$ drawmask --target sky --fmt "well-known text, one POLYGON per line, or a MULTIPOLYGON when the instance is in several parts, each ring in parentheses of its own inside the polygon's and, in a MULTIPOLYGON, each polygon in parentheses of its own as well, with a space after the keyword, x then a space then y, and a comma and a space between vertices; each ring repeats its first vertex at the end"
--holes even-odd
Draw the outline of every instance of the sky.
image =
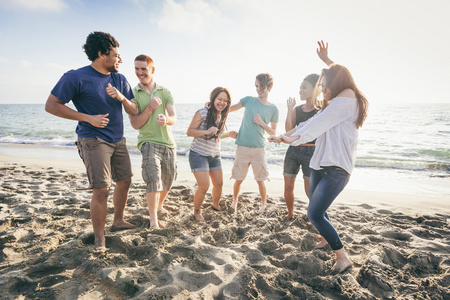
POLYGON ((317 40, 329 42, 329 55, 332 60, 347 67, 352 73, 358 86, 373 106, 394 103, 450 103, 450 97, 447 90, 450 73, 450 19, 447 14, 450 10, 450 0, 379 0, 375 1, 355 0, 323 0, 319 1, 287 0, 81 0, 0 0, 0 104, 15 103, 45 103, 52 89, 64 72, 91 64, 82 49, 88 34, 94 31, 108 32, 118 40, 123 61, 119 69, 134 88, 138 81, 134 73, 134 58, 140 54, 148 54, 155 62, 155 81, 172 91, 175 103, 203 103, 209 100, 209 94, 217 85, 230 89, 233 103, 248 95, 256 95, 254 84, 256 74, 268 72, 274 76, 274 85, 269 101, 284 106, 288 97, 295 97, 299 101, 298 92, 302 79, 311 73, 318 73, 325 67, 316 54, 317 40))

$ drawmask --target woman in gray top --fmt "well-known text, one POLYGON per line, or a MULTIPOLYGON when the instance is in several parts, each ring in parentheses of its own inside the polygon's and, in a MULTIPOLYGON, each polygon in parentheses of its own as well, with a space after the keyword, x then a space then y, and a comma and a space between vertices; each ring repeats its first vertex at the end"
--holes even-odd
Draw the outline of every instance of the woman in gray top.
POLYGON ((212 209, 220 211, 219 201, 222 193, 223 180, 223 176, 220 153, 220 139, 231 137, 235 139, 237 135, 237 131, 224 132, 225 125, 231 102, 230 92, 226 88, 218 87, 211 92, 210 97, 209 109, 205 108, 199 109, 195 114, 187 131, 187 135, 195 138, 190 146, 189 159, 190 166, 198 184, 198 188, 194 196, 194 216, 196 220, 201 221, 204 219, 201 213, 201 207, 210 184, 210 178, 213 185, 212 195, 213 201, 212 209))

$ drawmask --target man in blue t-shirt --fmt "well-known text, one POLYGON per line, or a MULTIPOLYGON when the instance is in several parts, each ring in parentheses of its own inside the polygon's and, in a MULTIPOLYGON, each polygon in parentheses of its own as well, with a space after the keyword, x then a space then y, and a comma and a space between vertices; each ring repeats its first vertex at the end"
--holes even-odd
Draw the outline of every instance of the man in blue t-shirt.
POLYGON ((132 173, 130 159, 123 134, 123 122, 122 105, 128 114, 137 115, 137 108, 134 102, 129 100, 134 98, 130 85, 124 76, 118 73, 119 64, 122 63, 119 50, 119 44, 115 38, 108 33, 100 32, 93 32, 88 35, 83 48, 92 64, 76 70, 71 70, 64 74, 51 92, 47 100, 45 108, 46 111, 59 117, 78 121, 76 132, 78 136, 77 145, 79 153, 85 165, 90 186, 93 190, 90 210, 95 239, 94 244, 100 251, 104 251, 105 243, 104 231, 107 212, 107 201, 112 178, 116 183, 113 197, 114 207, 114 218, 111 231, 134 228, 136 227, 124 220, 124 212, 128 197, 128 192, 131 182, 132 173), (65 105, 71 100, 78 111, 76 111, 65 105))
POLYGON ((265 157, 265 143, 264 134, 266 131, 269 135, 273 135, 276 131, 279 114, 277 107, 268 101, 269 93, 273 86, 273 79, 271 75, 267 73, 263 73, 256 76, 255 85, 258 97, 246 97, 241 99, 240 102, 230 107, 230 111, 234 111, 245 107, 244 116, 236 140, 237 148, 232 173, 232 178, 236 180, 233 189, 233 200, 231 206, 231 211, 235 212, 237 208, 239 194, 241 185, 247 174, 249 166, 252 165, 255 180, 257 181, 261 199, 260 213, 264 212, 266 207, 266 192, 265 181, 269 174, 265 157))

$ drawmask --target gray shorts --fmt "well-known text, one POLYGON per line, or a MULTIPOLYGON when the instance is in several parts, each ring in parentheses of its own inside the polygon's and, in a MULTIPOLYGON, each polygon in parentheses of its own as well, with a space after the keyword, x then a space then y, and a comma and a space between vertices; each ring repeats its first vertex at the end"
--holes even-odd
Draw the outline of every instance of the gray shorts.
POLYGON ((103 188, 111 186, 111 179, 115 181, 119 181, 131 178, 133 176, 132 172, 131 163, 126 143, 125 136, 120 142, 114 143, 107 142, 100 138, 95 137, 83 138, 79 137, 76 143, 79 154, 85 165, 88 178, 90 184, 89 188, 103 188))
POLYGON ((146 142, 141 146, 142 160, 142 172, 143 180, 147 183, 146 192, 169 191, 177 175, 176 154, 176 149, 157 144, 146 142))
POLYGON ((283 175, 287 177, 296 177, 299 172, 301 166, 303 176, 304 181, 310 181, 310 176, 311 170, 309 166, 310 162, 315 150, 315 146, 289 146, 285 156, 284 163, 284 168, 283 175))

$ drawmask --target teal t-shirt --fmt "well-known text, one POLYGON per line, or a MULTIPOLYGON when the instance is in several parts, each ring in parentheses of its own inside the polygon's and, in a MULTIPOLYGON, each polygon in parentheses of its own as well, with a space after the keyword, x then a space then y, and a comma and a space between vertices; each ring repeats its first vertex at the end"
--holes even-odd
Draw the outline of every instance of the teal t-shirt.
POLYGON ((256 148, 265 148, 264 130, 261 126, 257 125, 253 120, 255 114, 258 113, 266 124, 269 124, 271 122, 278 122, 279 114, 277 107, 273 104, 265 105, 259 102, 258 98, 249 96, 240 100, 241 103, 245 108, 244 116, 235 142, 237 145, 256 148))

